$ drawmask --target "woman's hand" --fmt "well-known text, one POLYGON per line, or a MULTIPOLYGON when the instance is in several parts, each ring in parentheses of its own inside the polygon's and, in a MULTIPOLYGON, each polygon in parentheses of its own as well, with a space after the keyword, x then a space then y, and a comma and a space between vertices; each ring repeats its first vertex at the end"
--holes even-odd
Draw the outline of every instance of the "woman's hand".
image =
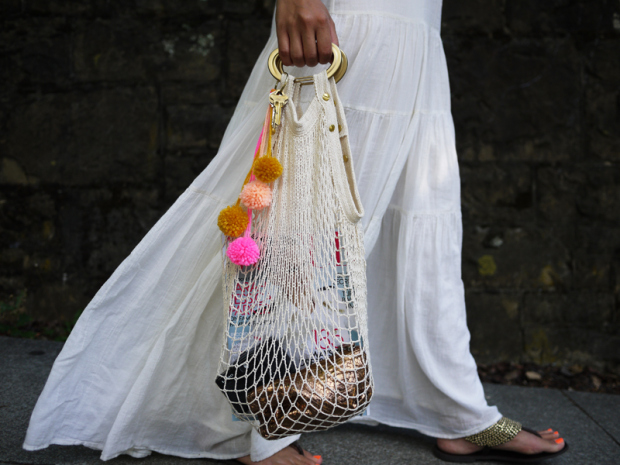
POLYGON ((301 67, 305 65, 312 67, 319 63, 324 64, 329 63, 332 58, 332 43, 339 45, 334 23, 327 9, 320 0, 277 0, 276 11, 276 29, 278 41, 279 56, 285 66, 293 66, 301 67))

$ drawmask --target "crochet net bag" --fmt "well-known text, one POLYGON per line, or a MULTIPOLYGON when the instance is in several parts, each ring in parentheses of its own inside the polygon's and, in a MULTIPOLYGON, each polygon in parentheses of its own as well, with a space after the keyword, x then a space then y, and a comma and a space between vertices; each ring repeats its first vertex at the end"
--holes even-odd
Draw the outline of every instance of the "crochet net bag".
POLYGON ((364 412, 372 396, 373 383, 368 346, 366 302, 366 282, 363 234, 360 221, 363 211, 356 184, 344 112, 337 93, 335 81, 324 72, 314 75, 312 100, 303 114, 300 105, 301 84, 286 74, 281 80, 282 90, 289 98, 281 113, 281 123, 269 137, 267 151, 281 163, 282 173, 271 185, 270 206, 251 212, 251 234, 246 233, 258 245, 259 259, 252 265, 236 265, 225 252, 234 239, 224 236, 222 255, 224 308, 227 323, 216 382, 231 404, 235 418, 251 423, 265 439, 276 439, 304 432, 328 429, 364 412))

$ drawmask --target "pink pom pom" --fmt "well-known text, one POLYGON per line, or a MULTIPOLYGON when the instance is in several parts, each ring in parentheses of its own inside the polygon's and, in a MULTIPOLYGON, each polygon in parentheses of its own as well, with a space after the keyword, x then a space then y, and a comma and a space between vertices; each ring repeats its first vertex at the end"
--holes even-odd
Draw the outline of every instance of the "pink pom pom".
POLYGON ((230 243, 226 252, 227 255, 234 264, 243 266, 255 264, 258 260, 260 253, 258 246, 252 238, 248 237, 242 236, 230 243))
POLYGON ((248 208, 254 210, 258 210, 270 205, 272 200, 272 192, 270 187, 265 183, 259 180, 255 180, 250 182, 244 186, 239 196, 243 204, 248 208))

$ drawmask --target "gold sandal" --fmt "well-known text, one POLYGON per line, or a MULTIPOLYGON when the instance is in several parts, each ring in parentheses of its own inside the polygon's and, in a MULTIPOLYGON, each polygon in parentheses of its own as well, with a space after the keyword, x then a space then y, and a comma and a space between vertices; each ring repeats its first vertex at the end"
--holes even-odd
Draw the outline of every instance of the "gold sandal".
POLYGON ((568 450, 568 443, 559 451, 553 453, 543 452, 536 454, 527 454, 511 451, 493 449, 491 448, 511 441, 522 429, 539 437, 543 437, 537 432, 529 428, 523 427, 520 423, 502 416, 498 422, 481 432, 462 438, 470 442, 485 448, 475 453, 467 454, 453 454, 442 451, 436 444, 432 452, 436 457, 449 462, 454 462, 469 463, 477 461, 494 461, 518 463, 524 463, 540 461, 555 457, 564 453, 568 450))

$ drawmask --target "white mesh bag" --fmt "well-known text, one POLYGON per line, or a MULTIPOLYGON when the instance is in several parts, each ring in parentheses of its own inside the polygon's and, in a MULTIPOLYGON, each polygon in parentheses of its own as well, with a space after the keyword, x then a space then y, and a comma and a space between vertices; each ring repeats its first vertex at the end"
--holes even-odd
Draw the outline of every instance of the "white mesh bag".
POLYGON ((251 212, 251 237, 258 245, 260 256, 255 264, 244 266, 233 264, 225 252, 233 239, 223 236, 223 279, 224 307, 227 323, 216 382, 231 404, 235 418, 251 423, 266 439, 276 439, 304 432, 328 429, 364 412, 372 396, 373 384, 368 347, 366 301, 366 280, 363 237, 360 221, 363 211, 356 184, 344 112, 337 93, 335 80, 324 72, 314 75, 312 99, 303 114, 300 105, 301 84, 287 75, 282 78, 283 92, 290 97, 282 112, 281 122, 269 140, 273 157, 278 159, 283 169, 281 176, 271 184, 272 200, 269 207, 251 212))

